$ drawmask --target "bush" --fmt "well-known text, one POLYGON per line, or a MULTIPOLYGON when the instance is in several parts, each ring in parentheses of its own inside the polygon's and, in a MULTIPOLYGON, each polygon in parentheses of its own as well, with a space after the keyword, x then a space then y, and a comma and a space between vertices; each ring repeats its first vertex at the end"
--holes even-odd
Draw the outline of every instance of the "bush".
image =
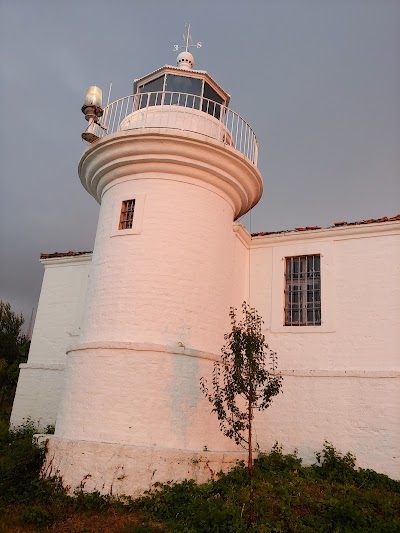
POLYGON ((374 471, 369 469, 359 469, 356 476, 356 481, 360 488, 381 489, 387 490, 395 493, 400 494, 400 482, 392 479, 385 475, 374 471))
POLYGON ((317 463, 311 467, 303 467, 296 454, 283 454, 282 448, 276 443, 269 454, 261 454, 255 463, 254 491, 255 497, 255 522, 252 528, 248 528, 247 514, 250 494, 250 477, 243 463, 226 474, 221 474, 218 480, 201 485, 191 481, 173 484, 159 485, 145 497, 131 503, 133 508, 142 510, 166 524, 171 530, 189 533, 204 533, 208 532, 231 533, 254 531, 261 533, 296 532, 351 533, 371 531, 393 533, 400 530, 400 520, 399 516, 400 500, 398 493, 400 483, 375 472, 355 469, 356 458, 350 453, 340 454, 330 443, 325 443, 323 450, 317 456, 317 463))
MULTIPOLYGON (((219 533, 228 532, 244 532, 241 514, 242 510, 240 506, 232 505, 231 494, 236 491, 234 486, 230 484, 230 491, 226 490, 230 480, 230 475, 223 475, 220 480, 198 486, 193 480, 185 481, 181 483, 161 484, 156 484, 155 490, 151 491, 144 497, 132 502, 133 508, 146 511, 156 518, 166 522, 172 526, 173 531, 180 531, 188 533, 207 532, 219 533), (224 499, 220 494, 225 494, 224 499)), ((248 479, 248 471, 242 466, 233 472, 233 476, 237 477, 238 472, 244 471, 248 479)))
MULTIPOLYGON (((84 482, 71 498, 66 495, 59 478, 48 481, 39 478, 44 451, 32 445, 32 437, 36 429, 29 421, 23 427, 11 431, 4 425, 0 425, 0 520, 4 522, 5 509, 14 509, 13 531, 23 531, 24 524, 43 529, 56 522, 61 523, 69 517, 77 516, 76 523, 82 523, 81 516, 90 517, 89 529, 79 531, 102 531, 102 519, 111 514, 125 516, 126 527, 126 513, 131 513, 135 522, 124 529, 128 533, 153 533, 158 531, 188 533, 240 533, 248 532, 269 533, 288 532, 311 533, 363 533, 368 532, 394 533, 400 530, 400 483, 370 470, 356 469, 354 455, 340 453, 330 444, 326 442, 321 453, 317 454, 317 463, 311 467, 303 467, 296 454, 284 454, 281 447, 276 443, 269 454, 261 454, 255 463, 255 474, 253 478, 255 521, 252 527, 248 527, 248 516, 251 482, 248 470, 242 463, 215 481, 198 485, 191 479, 178 483, 157 484, 144 497, 134 500, 127 498, 118 499, 95 492, 89 494, 84 492, 84 482)), ((60 531, 67 530, 60 524, 60 531)))
POLYGON ((74 495, 73 503, 74 507, 77 511, 103 511, 110 507, 115 501, 112 497, 107 495, 103 496, 97 491, 90 493, 85 492, 82 487, 79 489, 75 490, 74 495))
POLYGON ((334 448, 331 443, 325 441, 322 453, 316 453, 317 463, 314 467, 315 472, 323 479, 325 479, 342 483, 355 480, 356 474, 355 468, 356 460, 355 456, 349 452, 345 455, 343 455, 334 448))
POLYGON ((269 454, 261 453, 256 461, 256 471, 263 473, 289 473, 295 471, 297 471, 302 468, 302 460, 297 457, 297 453, 283 455, 283 448, 276 443, 275 443, 269 454))
POLYGON ((14 397, 18 380, 20 363, 26 362, 29 350, 30 341, 21 331, 24 320, 22 316, 15 313, 11 308, 10 304, 0 300, 0 420, 8 421, 10 416, 14 397))
POLYGON ((23 511, 22 516, 23 523, 35 525, 41 527, 46 527, 52 523, 52 519, 50 514, 47 509, 40 506, 34 505, 36 506, 29 506, 23 511))
POLYGON ((16 429, 8 429, 4 423, 0 429, 0 498, 5 501, 11 502, 15 501, 24 502, 31 502, 35 497, 33 490, 36 486, 39 478, 39 472, 43 462, 44 450, 37 447, 32 444, 32 439, 36 429, 33 423, 28 420, 24 425, 16 429))
POLYGON ((130 528, 129 533, 156 533, 164 530, 165 529, 160 526, 152 525, 150 525, 147 523, 138 523, 140 524, 135 524, 130 528))
POLYGON ((388 490, 394 493, 400 493, 400 482, 392 479, 385 475, 369 469, 356 468, 356 457, 349 452, 344 455, 339 452, 329 443, 325 441, 322 453, 316 453, 317 463, 312 467, 314 472, 319 478, 343 484, 346 483, 352 483, 359 488, 370 489, 379 489, 388 490))

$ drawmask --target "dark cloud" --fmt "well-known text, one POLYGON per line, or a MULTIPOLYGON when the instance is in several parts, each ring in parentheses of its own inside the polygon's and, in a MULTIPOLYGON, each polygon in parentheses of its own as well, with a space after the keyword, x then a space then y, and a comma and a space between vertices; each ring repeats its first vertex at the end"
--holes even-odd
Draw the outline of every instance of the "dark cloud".
MULTIPOLYGON (((39 0, 1 0, 0 5, 1 92, 0 153, 1 190, 0 203, 1 296, 29 316, 39 294, 42 268, 38 260, 40 252, 92 249, 99 206, 83 189, 77 176, 77 164, 84 147, 79 135, 85 126, 80 110, 87 85, 98 84, 107 96, 109 84, 113 82, 112 100, 131 93, 133 80, 176 58, 171 46, 180 40, 185 22, 191 20, 194 40, 203 40, 203 48, 195 52, 196 66, 207 70, 232 96, 231 107, 246 119, 258 135, 260 147, 260 166, 265 182, 265 196, 251 214, 251 231, 268 231, 308 225, 326 226, 337 220, 354 220, 398 214, 400 146, 400 69, 397 55, 400 48, 400 3, 395 1, 261 1, 181 2, 81 1, 59 2, 39 0)), ((243 221, 250 226, 249 215, 243 221)))

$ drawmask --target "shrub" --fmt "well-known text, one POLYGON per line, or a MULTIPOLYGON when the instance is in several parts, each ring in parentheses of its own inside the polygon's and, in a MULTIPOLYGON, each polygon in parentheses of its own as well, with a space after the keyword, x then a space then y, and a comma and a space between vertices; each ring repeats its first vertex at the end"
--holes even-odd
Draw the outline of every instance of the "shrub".
POLYGON ((97 491, 90 493, 84 491, 82 487, 74 491, 74 501, 73 499, 74 508, 78 511, 103 511, 110 507, 115 501, 111 496, 106 495, 102 495, 97 491))
POLYGON ((48 510, 40 506, 35 505, 33 506, 28 506, 22 513, 22 519, 24 523, 29 524, 35 525, 39 527, 46 527, 52 523, 52 518, 48 510))
POLYGON ((357 472, 356 480, 359 487, 362 488, 379 489, 383 489, 399 494, 400 492, 400 481, 393 480, 386 475, 379 473, 369 469, 359 469, 357 472))
POLYGON ((394 533, 400 530, 400 483, 370 470, 355 469, 355 456, 349 453, 342 455, 328 442, 317 456, 317 465, 304 468, 296 454, 283 454, 282 448, 276 443, 269 454, 260 454, 255 464, 255 474, 252 480, 243 463, 214 481, 200 485, 189 479, 180 483, 157 484, 143 497, 136 500, 103 496, 98 492, 84 493, 84 481, 72 498, 66 495, 59 478, 50 481, 40 479, 39 474, 43 452, 32 444, 32 436, 36 429, 30 421, 21 428, 9 431, 3 424, 0 428, 0 512, 2 522, 5 508, 14 510, 14 531, 23 531, 23 523, 44 530, 56 522, 60 524, 59 531, 65 531, 67 517, 75 516, 81 522, 81 514, 90 516, 89 528, 80 532, 102 531, 102 521, 106 516, 140 512, 134 516, 135 523, 126 528, 127 533, 154 533, 158 531, 186 533, 242 533, 246 532, 269 533, 287 532, 312 533, 364 533, 368 531, 394 533), (254 491, 255 522, 249 527, 247 518, 251 485, 254 491))
POLYGON ((35 496, 32 490, 33 486, 37 484, 39 477, 39 472, 43 462, 44 450, 33 445, 32 439, 36 429, 32 421, 28 420, 24 425, 16 429, 9 429, 2 425, 0 433, 0 498, 6 501, 10 501, 28 502, 34 500, 35 496))
POLYGON ((302 465, 302 460, 297 457, 297 451, 293 454, 283 454, 283 448, 276 443, 275 443, 269 454, 261 453, 256 461, 256 472, 264 473, 287 473, 301 469, 302 465))
POLYGON ((162 531, 165 529, 160 526, 152 525, 147 524, 149 523, 137 523, 139 524, 135 524, 130 528, 129 533, 154 533, 162 531))
POLYGON ((347 454, 343 455, 334 448, 331 443, 325 441, 322 453, 316 453, 317 463, 314 467, 315 472, 323 479, 326 479, 342 483, 349 481, 355 480, 356 476, 355 466, 356 462, 356 457, 349 452, 347 454))

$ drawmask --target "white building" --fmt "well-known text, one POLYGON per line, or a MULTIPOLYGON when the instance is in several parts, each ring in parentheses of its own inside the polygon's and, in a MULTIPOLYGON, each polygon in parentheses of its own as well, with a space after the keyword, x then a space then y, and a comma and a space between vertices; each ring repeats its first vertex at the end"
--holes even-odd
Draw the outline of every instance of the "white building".
POLYGON ((266 412, 256 416, 256 438, 261 450, 267 450, 278 440, 287 452, 295 449, 308 462, 327 440, 342 452, 350 451, 358 457, 358 464, 400 479, 400 216, 354 223, 337 223, 331 228, 300 228, 290 231, 251 235, 235 220, 254 206, 262 195, 262 179, 257 168, 257 143, 251 128, 228 107, 229 95, 205 72, 192 69, 193 57, 187 51, 178 56, 178 67, 166 66, 135 82, 134 95, 109 105, 100 121, 108 126, 107 134, 97 124, 89 129, 91 144, 81 157, 79 172, 83 186, 101 205, 94 252, 43 254, 44 278, 28 362, 22 366, 11 421, 16 426, 29 416, 44 426, 56 422, 56 431, 48 446, 46 473, 61 473, 66 485, 77 487, 83 480, 90 491, 138 494, 156 481, 190 478, 204 480, 241 457, 241 452, 219 432, 217 420, 199 389, 200 376, 209 376, 229 328, 229 308, 247 301, 263 316, 268 343, 278 354, 279 367, 284 377, 283 392, 266 412))

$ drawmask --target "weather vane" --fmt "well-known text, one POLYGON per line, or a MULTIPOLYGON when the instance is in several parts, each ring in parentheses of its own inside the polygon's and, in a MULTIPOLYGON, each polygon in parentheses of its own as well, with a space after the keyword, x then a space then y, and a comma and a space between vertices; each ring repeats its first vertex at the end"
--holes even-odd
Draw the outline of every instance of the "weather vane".
POLYGON ((177 52, 180 48, 184 48, 187 53, 190 47, 202 48, 202 42, 198 42, 195 44, 188 44, 192 42, 192 37, 190 33, 190 23, 185 23, 185 27, 187 30, 186 36, 184 33, 183 36, 183 40, 185 44, 183 46, 179 46, 178 44, 174 45, 173 50, 177 52))

